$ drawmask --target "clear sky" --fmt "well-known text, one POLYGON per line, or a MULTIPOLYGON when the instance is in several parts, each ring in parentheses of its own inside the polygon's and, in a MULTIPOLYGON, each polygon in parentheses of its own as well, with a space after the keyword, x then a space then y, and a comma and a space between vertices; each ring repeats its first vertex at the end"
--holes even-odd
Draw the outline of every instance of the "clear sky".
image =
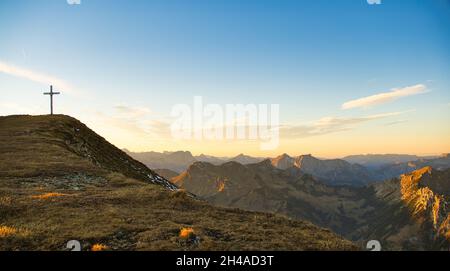
POLYGON ((75 116, 119 147, 137 151, 191 150, 194 154, 233 155, 244 152, 251 155, 272 156, 286 152, 292 155, 310 153, 322 157, 338 157, 350 154, 369 153, 406 153, 426 155, 450 152, 450 0, 383 0, 377 5, 369 5, 366 0, 299 0, 291 1, 239 0, 147 0, 81 0, 80 5, 69 5, 66 0, 0 0, 0 115, 17 114, 48 114, 48 97, 41 94, 53 83, 63 94, 55 97, 55 112, 75 116), (205 103, 230 104, 280 104, 281 139, 277 149, 262 151, 254 140, 174 140, 168 131, 171 110, 175 104, 193 104, 194 96, 201 96, 205 103))

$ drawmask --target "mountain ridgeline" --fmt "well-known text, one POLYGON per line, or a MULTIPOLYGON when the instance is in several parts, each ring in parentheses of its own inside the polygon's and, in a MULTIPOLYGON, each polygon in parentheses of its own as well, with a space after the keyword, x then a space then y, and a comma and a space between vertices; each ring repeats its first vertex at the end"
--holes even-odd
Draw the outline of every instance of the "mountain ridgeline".
POLYGON ((203 154, 194 157, 189 151, 162 152, 132 152, 125 149, 124 151, 133 158, 142 162, 148 167, 153 169, 170 170, 170 171, 180 173, 186 170, 189 166, 195 162, 205 162, 218 165, 228 162, 237 162, 245 165, 246 164, 256 163, 264 160, 264 158, 254 157, 242 154, 230 158, 228 157, 216 157, 203 154))
POLYGON ((329 185, 338 186, 346 185, 353 186, 364 186, 370 183, 383 181, 398 177, 402 174, 408 173, 426 166, 431 166, 436 169, 441 170, 446 169, 450 167, 450 160, 449 156, 445 154, 438 157, 420 157, 413 155, 398 155, 394 154, 378 155, 357 155, 344 157, 343 159, 319 159, 309 154, 291 157, 287 153, 274 158, 268 158, 254 157, 243 154, 231 158, 223 157, 216 157, 203 154, 194 157, 189 151, 165 152, 161 153, 155 152, 146 152, 136 153, 125 150, 129 155, 145 164, 147 167, 161 171, 163 176, 169 179, 185 171, 195 162, 206 162, 215 165, 220 165, 229 162, 235 162, 245 165, 258 163, 264 160, 269 159, 274 166, 280 169, 286 169, 292 167, 296 167, 329 185), (164 172, 168 172, 167 176, 164 172))
POLYGON ((365 155, 353 155, 347 156, 342 159, 353 164, 359 164, 367 168, 372 169, 378 169, 383 166, 386 166, 392 164, 406 163, 422 158, 416 155, 392 154, 367 154, 365 155))

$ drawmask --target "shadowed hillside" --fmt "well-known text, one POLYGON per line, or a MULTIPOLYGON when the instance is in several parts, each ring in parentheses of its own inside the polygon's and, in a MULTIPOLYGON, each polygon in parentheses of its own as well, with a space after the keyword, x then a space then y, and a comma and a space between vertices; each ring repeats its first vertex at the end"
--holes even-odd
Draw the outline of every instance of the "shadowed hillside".
POLYGON ((79 240, 86 251, 94 247, 117 250, 355 250, 354 245, 327 230, 319 228, 307 222, 293 220, 279 215, 213 207, 178 190, 171 184, 103 139, 78 121, 69 116, 18 116, 0 117, 0 250, 63 250, 68 240, 79 240), (190 235, 179 235, 184 228, 189 229, 190 235))
POLYGON ((441 171, 432 169, 431 167, 427 167, 402 175, 397 181, 397 179, 374 185, 375 190, 378 198, 382 200, 384 204, 377 207, 376 211, 372 212, 368 224, 368 229, 364 234, 365 238, 374 238, 376 237, 392 249, 425 250, 450 250, 450 223, 449 194, 445 194, 450 184, 450 170, 441 171))

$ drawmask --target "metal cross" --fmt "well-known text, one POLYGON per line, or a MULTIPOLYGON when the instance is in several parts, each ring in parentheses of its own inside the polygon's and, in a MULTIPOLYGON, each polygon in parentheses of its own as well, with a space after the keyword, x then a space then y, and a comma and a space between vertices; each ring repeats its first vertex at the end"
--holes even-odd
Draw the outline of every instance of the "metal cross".
POLYGON ((61 93, 59 92, 53 92, 53 87, 51 84, 50 88, 50 92, 44 92, 44 95, 49 95, 50 97, 50 112, 52 116, 53 114, 53 95, 57 95, 61 93))

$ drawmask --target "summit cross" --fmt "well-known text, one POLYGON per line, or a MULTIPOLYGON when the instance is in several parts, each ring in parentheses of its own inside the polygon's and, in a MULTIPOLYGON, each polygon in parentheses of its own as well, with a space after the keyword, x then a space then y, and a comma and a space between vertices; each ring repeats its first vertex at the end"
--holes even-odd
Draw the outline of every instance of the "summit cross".
POLYGON ((50 97, 50 114, 53 115, 53 95, 58 95, 61 93, 59 92, 53 92, 53 87, 51 84, 50 88, 50 92, 44 92, 44 95, 49 95, 50 97))

